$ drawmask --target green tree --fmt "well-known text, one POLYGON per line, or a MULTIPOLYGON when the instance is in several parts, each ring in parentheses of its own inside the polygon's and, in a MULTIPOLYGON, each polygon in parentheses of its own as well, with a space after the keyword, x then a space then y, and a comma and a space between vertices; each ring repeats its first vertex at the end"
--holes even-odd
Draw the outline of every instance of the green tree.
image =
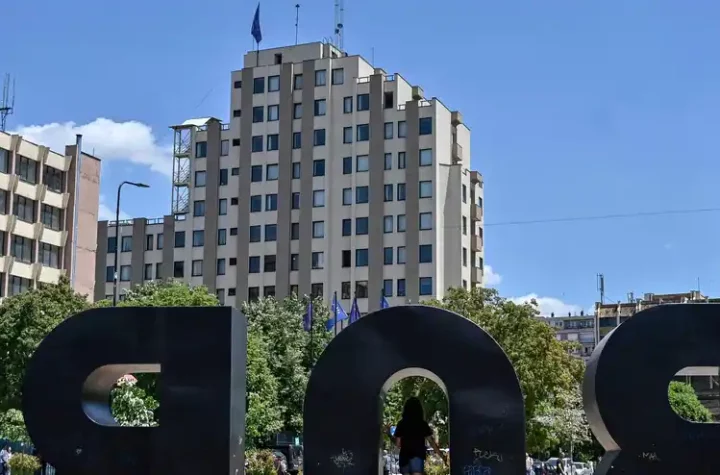
MULTIPOLYGON (((182 306, 186 307, 205 306, 218 306, 219 302, 216 296, 208 291, 207 287, 201 286, 194 287, 182 282, 171 280, 163 281, 150 281, 126 291, 123 300, 118 302, 118 307, 125 307, 129 306, 136 307, 173 307, 182 306)), ((96 303, 97 307, 107 307, 112 305, 111 300, 104 300, 96 303)))
POLYGON ((273 435, 282 430, 283 424, 282 418, 283 414, 278 400, 279 384, 272 372, 268 359, 269 350, 265 341, 261 336, 253 332, 248 335, 247 362, 247 386, 248 408, 246 416, 246 427, 245 431, 246 445, 248 449, 261 446, 270 440, 273 435))
POLYGON ((591 432, 583 408, 583 403, 580 386, 571 391, 563 391, 557 395, 553 405, 546 405, 539 409, 540 414, 536 416, 535 420, 547 429, 551 441, 567 455, 577 459, 578 448, 583 446, 591 441, 591 432))
POLYGON ((146 427, 150 427, 158 425, 155 419, 154 411, 158 408, 159 404, 155 398, 147 394, 145 390, 137 386, 137 379, 131 376, 125 376, 118 381, 117 385, 113 390, 111 394, 112 413, 117 422, 122 426, 146 427))
POLYGON ((89 304, 85 296, 75 293, 66 277, 62 277, 59 283, 50 285, 41 284, 38 289, 29 290, 18 295, 5 298, 0 306, 0 399, 0 410, 17 409, 21 408, 21 389, 26 365, 39 344, 56 326, 67 318, 89 308, 89 304))
POLYGON ((679 416, 689 421, 696 422, 712 422, 712 414, 699 400, 692 386, 682 382, 672 381, 669 386, 669 401, 672 408, 679 416))
MULTIPOLYGON (((534 304, 518 305, 499 296, 496 290, 479 288, 470 290, 454 288, 448 291, 443 299, 425 302, 427 304, 453 311, 476 323, 491 335, 503 349, 509 358, 518 376, 523 394, 526 416, 528 450, 533 453, 541 452, 554 443, 552 429, 538 421, 537 417, 553 408, 564 407, 563 398, 557 396, 571 393, 581 382, 584 370, 583 362, 571 356, 566 346, 556 340, 554 329, 537 318, 539 312, 534 304)), ((440 394, 435 386, 429 390, 419 389, 420 398, 438 401, 440 394)), ((447 420, 447 410, 436 404, 439 414, 426 414, 438 420, 447 420)), ((443 426, 438 426, 439 430, 444 430, 443 426)))
POLYGON ((9 409, 0 416, 0 438, 15 442, 18 442, 28 444, 31 442, 25 426, 23 414, 19 409, 9 409))

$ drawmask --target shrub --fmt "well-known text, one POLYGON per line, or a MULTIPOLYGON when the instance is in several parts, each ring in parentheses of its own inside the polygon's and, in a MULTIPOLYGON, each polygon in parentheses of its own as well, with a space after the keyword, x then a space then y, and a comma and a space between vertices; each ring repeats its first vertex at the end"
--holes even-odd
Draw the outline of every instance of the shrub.
POLYGON ((437 458, 432 457, 428 457, 425 467, 425 475, 450 475, 450 467, 437 458))
POLYGON ((42 467, 37 457, 31 455, 20 453, 15 453, 10 459, 9 464, 12 475, 32 475, 42 467))
POLYGON ((274 456, 271 450, 247 450, 245 456, 247 468, 245 474, 248 475, 275 475, 276 472, 274 464, 274 456))

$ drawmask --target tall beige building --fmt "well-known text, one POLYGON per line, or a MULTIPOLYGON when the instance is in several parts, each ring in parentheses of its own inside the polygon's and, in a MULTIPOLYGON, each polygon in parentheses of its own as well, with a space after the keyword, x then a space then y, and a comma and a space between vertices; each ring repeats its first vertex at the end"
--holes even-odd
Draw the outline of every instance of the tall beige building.
POLYGON ((24 140, 22 136, 0 132, 0 297, 14 295, 43 283, 56 283, 61 275, 67 275, 76 291, 93 298, 95 285, 93 269, 96 265, 97 224, 99 201, 100 159, 81 152, 79 160, 76 145, 66 147, 64 153, 55 152, 44 146, 24 140))
POLYGON ((438 98, 426 98, 422 90, 398 74, 388 74, 358 56, 349 56, 329 44, 314 43, 247 53, 242 70, 231 72, 231 121, 226 124, 215 118, 193 119, 175 127, 172 213, 162 218, 98 224, 98 252, 108 257, 97 261, 95 298, 112 297, 113 254, 118 229, 120 233, 120 290, 152 279, 173 277, 211 288, 228 306, 264 295, 316 294, 331 300, 335 291, 349 313, 351 298, 357 297, 361 312, 379 309, 383 293, 392 305, 443 295, 447 287, 479 285, 483 277, 483 178, 470 165, 470 132, 459 112, 448 109, 438 98))

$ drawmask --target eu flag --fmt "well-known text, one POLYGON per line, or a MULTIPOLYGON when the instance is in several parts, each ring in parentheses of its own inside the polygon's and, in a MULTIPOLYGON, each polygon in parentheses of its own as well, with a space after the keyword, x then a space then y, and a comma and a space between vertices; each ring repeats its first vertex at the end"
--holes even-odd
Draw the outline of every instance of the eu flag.
POLYGON ((384 294, 381 296, 381 300, 380 305, 381 309, 389 308, 390 307, 389 303, 386 298, 384 294))
POLYGON ((260 22, 260 4, 258 3, 254 17, 251 30, 251 34, 255 40, 259 44, 262 40, 262 36, 260 22))
POLYGON ((312 330, 313 308, 312 300, 309 300, 307 308, 307 311, 304 317, 304 327, 305 331, 309 331, 308 332, 312 330))
POLYGON ((354 298, 353 301, 350 314, 350 323, 353 323, 360 319, 360 312, 357 303, 357 298, 354 298))
POLYGON ((336 293, 333 299, 332 312, 334 317, 329 320, 327 324, 327 329, 328 331, 333 329, 337 322, 347 319, 349 318, 338 299, 336 293))

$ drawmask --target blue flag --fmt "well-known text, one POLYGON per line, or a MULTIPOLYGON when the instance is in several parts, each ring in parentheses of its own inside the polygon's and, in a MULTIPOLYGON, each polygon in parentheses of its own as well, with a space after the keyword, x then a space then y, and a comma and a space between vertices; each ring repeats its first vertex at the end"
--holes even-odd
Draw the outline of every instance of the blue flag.
POLYGON ((258 4, 254 17, 251 30, 251 34, 255 40, 259 44, 262 40, 262 36, 260 22, 260 4, 258 4))
POLYGON ((353 301, 350 314, 350 323, 353 323, 360 319, 360 312, 357 303, 357 299, 355 298, 354 297, 353 301))
POLYGON ((380 301, 381 307, 381 309, 389 308, 390 307, 389 303, 384 295, 384 293, 381 297, 381 303, 380 301))
POLYGON ((312 300, 309 300, 307 308, 307 311, 304 317, 304 330, 309 332, 312 328, 313 311, 313 307, 312 300))
POLYGON ((349 318, 347 314, 338 300, 336 295, 335 295, 332 306, 332 310, 333 318, 330 319, 327 324, 327 330, 332 330, 337 322, 344 320, 349 318))

